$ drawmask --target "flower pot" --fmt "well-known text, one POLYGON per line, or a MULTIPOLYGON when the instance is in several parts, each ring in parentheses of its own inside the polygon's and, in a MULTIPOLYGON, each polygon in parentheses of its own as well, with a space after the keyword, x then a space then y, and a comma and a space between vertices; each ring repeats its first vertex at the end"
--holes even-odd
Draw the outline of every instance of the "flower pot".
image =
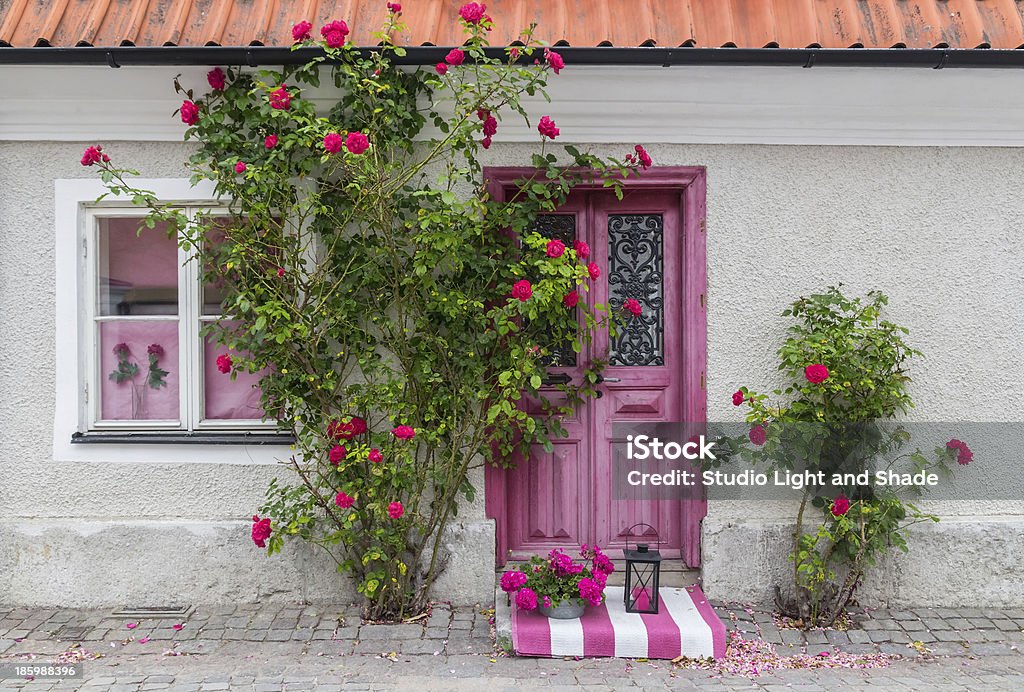
POLYGON ((554 619, 575 619, 581 617, 585 609, 585 604, 580 604, 574 600, 565 600, 560 603, 549 608, 539 605, 537 610, 546 617, 554 619))

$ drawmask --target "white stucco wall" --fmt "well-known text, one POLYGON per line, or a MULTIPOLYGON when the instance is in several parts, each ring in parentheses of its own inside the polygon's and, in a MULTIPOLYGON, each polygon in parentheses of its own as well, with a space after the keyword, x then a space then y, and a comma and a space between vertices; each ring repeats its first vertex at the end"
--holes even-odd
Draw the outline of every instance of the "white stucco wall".
MULTIPOLYGON (((1024 390, 1024 343, 1019 339, 1024 290, 1018 268, 1024 253, 1023 151, 1017 148, 772 146, 732 144, 662 144, 646 141, 657 165, 704 165, 708 171, 708 400, 710 420, 735 420, 730 394, 741 384, 769 390, 776 370, 774 356, 784 323, 778 314, 794 297, 842 281, 852 294, 878 287, 890 296, 889 317, 911 328, 910 342, 926 354, 912 369, 917 420, 994 421, 1020 418, 1010 394, 1024 390)), ((294 547, 270 561, 248 540, 250 519, 270 478, 280 471, 271 465, 204 463, 200 446, 189 464, 150 462, 144 447, 129 462, 54 462, 53 457, 55 294, 69 277, 54 276, 53 180, 92 175, 77 163, 86 142, 0 142, 0 385, 0 601, 35 604, 98 604, 235 601, 273 598, 331 600, 351 597, 351 590, 323 559, 294 547)), ((947 520, 926 532, 897 563, 889 577, 867 585, 867 598, 894 603, 1024 604, 1016 561, 995 555, 1019 555, 1024 544, 1024 517, 1014 501, 993 501, 973 493, 972 500, 938 507, 947 520)), ((788 504, 712 503, 704 531, 705 587, 713 598, 764 599, 776 570, 785 568, 784 526, 792 510, 788 504)), ((460 559, 439 587, 446 598, 485 599, 492 567, 473 556, 493 554, 493 529, 484 516, 481 491, 476 505, 459 516, 466 525, 452 545, 460 559)), ((150 177, 182 177, 183 144, 105 141, 105 150, 150 177)), ((485 154, 484 165, 523 165, 533 149, 529 144, 498 144, 485 154)), ((1008 476, 1020 465, 1011 455, 989 460, 979 453, 968 474, 1008 476)), ((596 153, 622 156, 633 141, 593 147, 596 153)))

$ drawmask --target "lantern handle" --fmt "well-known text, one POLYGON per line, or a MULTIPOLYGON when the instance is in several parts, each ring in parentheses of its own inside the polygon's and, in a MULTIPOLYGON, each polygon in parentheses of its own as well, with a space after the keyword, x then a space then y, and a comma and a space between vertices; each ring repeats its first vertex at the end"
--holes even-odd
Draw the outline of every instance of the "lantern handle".
MULTIPOLYGON (((626 549, 629 550, 629 539, 632 538, 636 539, 639 538, 643 538, 643 535, 637 535, 633 533, 633 529, 640 527, 646 527, 651 529, 654 533, 657 549, 660 550, 660 545, 661 543, 659 535, 656 528, 649 524, 642 522, 633 525, 627 529, 626 545, 626 549)), ((634 544, 638 546, 638 541, 634 540, 634 544)))

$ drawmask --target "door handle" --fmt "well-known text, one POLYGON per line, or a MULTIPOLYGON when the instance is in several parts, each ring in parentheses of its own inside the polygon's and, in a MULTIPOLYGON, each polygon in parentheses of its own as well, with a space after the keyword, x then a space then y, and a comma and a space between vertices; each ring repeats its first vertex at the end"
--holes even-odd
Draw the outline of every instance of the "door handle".
POLYGON ((599 374, 597 377, 596 382, 599 384, 604 382, 613 383, 617 383, 621 382, 621 378, 615 377, 606 377, 599 374))

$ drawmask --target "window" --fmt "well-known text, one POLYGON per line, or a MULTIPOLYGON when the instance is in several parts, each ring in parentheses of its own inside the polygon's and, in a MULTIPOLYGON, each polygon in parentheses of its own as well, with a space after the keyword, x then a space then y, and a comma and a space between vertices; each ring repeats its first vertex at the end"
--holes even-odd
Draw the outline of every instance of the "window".
MULTIPOLYGON (((55 312, 52 445, 54 462, 189 463, 210 463, 259 465, 279 463, 290 455, 291 435, 277 431, 274 423, 259 421, 258 395, 242 375, 236 382, 216 371, 216 357, 222 350, 204 342, 200 335, 201 324, 217 318, 220 308, 215 286, 199 287, 199 271, 161 230, 146 229, 139 238, 135 232, 142 214, 128 200, 109 195, 98 205, 96 200, 107 191, 98 179, 79 178, 54 181, 55 312), (135 386, 145 391, 127 395, 128 383, 119 388, 108 377, 120 364, 112 347, 124 342, 131 352, 130 361, 140 367, 135 386), (148 346, 158 343, 164 352, 157 365, 167 373, 164 386, 149 387, 148 346)), ((200 211, 227 214, 211 182, 193 183, 187 179, 152 178, 135 180, 138 186, 194 216, 200 211)))
MULTIPOLYGON (((139 209, 119 207, 95 207, 84 211, 84 281, 82 321, 85 367, 84 398, 85 428, 90 431, 214 431, 274 429, 273 422, 263 422, 257 375, 239 372, 234 380, 217 370, 216 357, 227 350, 202 333, 203 326, 221 318, 222 288, 216 285, 201 285, 200 266, 167 235, 166 227, 145 228, 139 209)), ((201 213, 205 215, 224 213, 223 224, 232 223, 226 212, 199 206, 186 206, 182 208, 192 221, 201 213)))

